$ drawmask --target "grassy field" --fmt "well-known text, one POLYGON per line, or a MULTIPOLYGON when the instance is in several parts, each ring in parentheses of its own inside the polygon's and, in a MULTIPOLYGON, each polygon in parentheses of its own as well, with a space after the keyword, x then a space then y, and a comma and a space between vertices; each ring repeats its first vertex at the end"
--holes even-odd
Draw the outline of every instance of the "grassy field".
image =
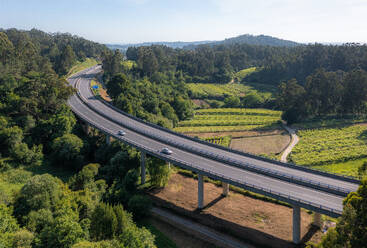
POLYGON ((300 137, 300 141, 293 150, 290 156, 291 161, 297 164, 311 166, 317 169, 354 176, 356 176, 358 166, 364 162, 363 158, 367 158, 367 126, 358 124, 341 127, 331 128, 324 128, 301 130, 297 132, 300 137))
POLYGON ((273 96, 274 88, 268 85, 269 90, 262 89, 261 91, 257 89, 255 84, 251 85, 247 85, 238 83, 218 84, 191 83, 187 84, 187 85, 191 93, 191 98, 200 99, 223 99, 227 96, 237 96, 242 97, 246 95, 251 93, 255 93, 259 94, 262 98, 267 99, 271 99, 273 96))
POLYGON ((93 66, 99 63, 93 58, 86 58, 86 60, 82 62, 79 61, 72 67, 67 75, 67 77, 68 77, 78 72, 93 66))
POLYGON ((192 132, 196 133, 205 132, 213 132, 236 131, 267 129, 273 129, 279 126, 278 122, 281 116, 281 111, 276 111, 261 109, 239 109, 229 108, 227 109, 204 109, 196 111, 193 119, 180 122, 174 130, 180 132, 192 132))
POLYGON ((251 68, 247 68, 239 71, 235 74, 234 79, 235 81, 240 82, 247 76, 254 72, 256 69, 256 67, 249 67, 251 68))

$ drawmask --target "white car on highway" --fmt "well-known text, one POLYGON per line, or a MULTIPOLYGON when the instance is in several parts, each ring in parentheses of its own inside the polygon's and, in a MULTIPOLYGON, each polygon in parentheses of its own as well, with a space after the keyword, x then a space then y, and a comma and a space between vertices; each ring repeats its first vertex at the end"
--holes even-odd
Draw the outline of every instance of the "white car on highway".
POLYGON ((118 133, 118 135, 122 136, 126 135, 126 132, 122 130, 119 130, 118 133))
POLYGON ((171 150, 167 148, 164 148, 160 151, 163 153, 167 155, 171 155, 172 153, 172 151, 171 150))

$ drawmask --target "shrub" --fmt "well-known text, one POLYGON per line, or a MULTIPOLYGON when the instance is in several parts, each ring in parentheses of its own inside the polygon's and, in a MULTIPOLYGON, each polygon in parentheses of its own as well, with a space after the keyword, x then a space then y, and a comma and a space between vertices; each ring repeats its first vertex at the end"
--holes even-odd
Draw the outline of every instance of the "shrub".
POLYGON ((152 206, 151 200, 146 196, 142 195, 135 195, 129 200, 128 205, 129 210, 133 213, 133 217, 137 220, 139 220, 149 216, 150 214, 150 210, 152 206))
POLYGON ((108 204, 102 203, 100 203, 95 209, 92 215, 91 221, 90 232, 91 238, 96 241, 113 238, 115 233, 117 229, 118 223, 115 212, 114 213, 113 207, 108 204))

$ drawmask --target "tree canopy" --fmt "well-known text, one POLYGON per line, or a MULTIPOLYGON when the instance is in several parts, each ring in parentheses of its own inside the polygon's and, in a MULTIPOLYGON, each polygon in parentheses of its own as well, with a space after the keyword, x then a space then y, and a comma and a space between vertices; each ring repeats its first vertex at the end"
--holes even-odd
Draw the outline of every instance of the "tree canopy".
POLYGON ((327 235, 323 237, 320 247, 331 248, 331 247, 340 248, 344 247, 357 248, 362 248, 367 247, 367 219, 366 215, 367 201, 367 177, 361 181, 361 184, 357 191, 357 192, 350 193, 343 203, 344 207, 342 216, 337 224, 335 229, 328 231, 327 235))

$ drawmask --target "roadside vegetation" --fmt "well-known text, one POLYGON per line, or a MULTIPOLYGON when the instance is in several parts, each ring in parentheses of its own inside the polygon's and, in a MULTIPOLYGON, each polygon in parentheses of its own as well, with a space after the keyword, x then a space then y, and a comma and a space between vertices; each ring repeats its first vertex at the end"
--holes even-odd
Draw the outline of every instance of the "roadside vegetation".
POLYGON ((83 61, 77 61, 72 67, 69 71, 67 75, 67 77, 68 77, 80 71, 84 70, 97 64, 98 64, 98 61, 94 58, 87 58, 83 61))
POLYGON ((338 220, 336 227, 329 230, 322 240, 318 247, 326 248, 331 247, 359 247, 363 248, 367 246, 367 239, 365 230, 367 225, 367 220, 365 210, 367 207, 367 178, 364 178, 361 182, 361 184, 357 191, 349 194, 343 203, 344 206, 342 216, 338 220))

